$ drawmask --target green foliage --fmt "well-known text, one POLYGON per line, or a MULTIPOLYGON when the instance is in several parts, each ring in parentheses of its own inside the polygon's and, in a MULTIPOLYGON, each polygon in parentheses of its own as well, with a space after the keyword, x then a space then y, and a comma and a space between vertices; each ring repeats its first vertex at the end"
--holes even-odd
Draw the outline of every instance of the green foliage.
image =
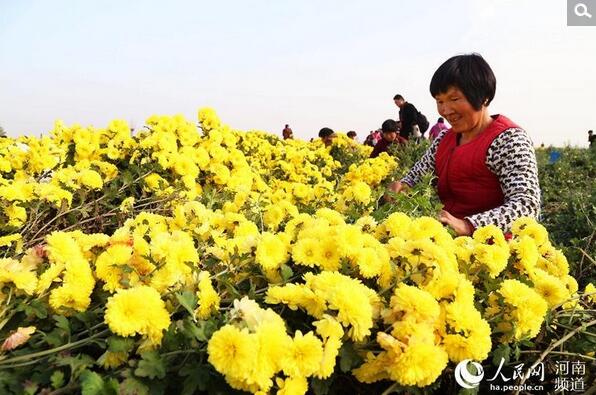
POLYGON ((541 189, 543 202, 542 207, 542 222, 547 227, 550 237, 558 248, 562 248, 570 263, 570 274, 576 277, 581 286, 596 281, 596 263, 594 259, 596 255, 596 189, 593 184, 596 177, 596 150, 590 149, 568 148, 553 148, 537 150, 537 156, 541 189), (554 149, 560 152, 560 159, 554 163, 549 163, 550 154, 554 149))
POLYGON ((354 348, 354 344, 350 342, 346 342, 341 346, 339 353, 339 360, 340 370, 345 373, 358 366, 363 362, 363 359, 357 352, 354 348))
POLYGON ((185 309, 189 312, 191 316, 194 316, 194 312, 197 306, 197 302, 198 298, 195 294, 189 291, 185 291, 176 293, 176 298, 185 309))
POLYGON ((417 142, 410 140, 404 144, 394 144, 390 146, 389 151, 390 154, 397 158, 399 166, 394 175, 394 179, 399 179, 404 176, 423 155, 430 146, 430 140, 424 140, 417 142))
POLYGON ((156 351, 149 351, 141 354, 142 358, 139 362, 138 367, 135 371, 135 375, 142 377, 146 377, 152 379, 158 378, 163 379, 166 374, 166 366, 163 360, 160 356, 156 351))
POLYGON ((384 200, 380 201, 380 206, 371 214, 375 219, 379 221, 385 218, 395 212, 403 212, 415 217, 424 216, 428 216, 436 218, 442 207, 442 205, 433 189, 433 175, 427 175, 414 187, 398 194, 387 193, 388 197, 384 200))
POLYGON ((359 164, 368 157, 363 156, 360 150, 355 146, 347 146, 338 144, 334 144, 330 150, 330 154, 333 159, 339 162, 341 165, 340 169, 335 174, 344 174, 348 171, 349 167, 353 164, 359 164))
POLYGON ((57 370, 53 372, 50 378, 51 384, 54 389, 60 388, 64 383, 64 374, 61 370, 57 370))
MULTIPOLYGON (((9 332, 21 325, 35 324, 37 331, 26 345, 0 357, 0 393, 81 393, 94 395, 168 393, 234 393, 207 361, 205 349, 211 336, 226 321, 221 317, 198 321, 194 315, 198 300, 194 289, 169 293, 168 304, 172 320, 159 349, 143 352, 137 339, 119 337, 109 332, 104 321, 105 300, 108 296, 97 286, 98 301, 85 312, 66 316, 54 315, 41 300, 30 298, 11 311, 9 319, 0 324, 9 332), (107 354, 124 353, 121 365, 106 368, 107 354)), ((595 280, 595 254, 596 193, 593 181, 596 177, 596 151, 565 148, 560 161, 549 165, 547 150, 538 152, 543 201, 543 221, 557 246, 565 249, 574 276, 583 284, 595 280)), ((129 164, 123 174, 106 185, 102 195, 82 191, 74 197, 75 208, 68 214, 64 208, 33 213, 39 216, 38 226, 25 229, 24 236, 30 246, 40 242, 50 229, 79 229, 88 232, 98 229, 109 233, 125 221, 128 216, 114 213, 125 195, 138 197, 133 213, 140 211, 164 212, 166 202, 145 194, 138 186, 138 181, 148 169, 129 164), (110 214, 93 221, 95 211, 110 214), (42 231, 45 224, 52 221, 51 226, 42 231)), ((498 333, 493 336, 493 351, 484 363, 498 365, 503 357, 506 363, 524 362, 528 367, 546 349, 575 331, 572 336, 560 344, 555 351, 572 354, 575 358, 584 358, 596 348, 596 332, 585 325, 595 319, 594 310, 583 311, 558 308, 549 312, 543 331, 533 342, 524 341, 514 344, 499 344, 498 333)), ((350 372, 362 363, 366 350, 355 347, 354 342, 346 341, 340 350, 335 373, 327 380, 310 379, 310 388, 315 394, 372 393, 400 393, 423 394, 456 392, 450 368, 434 383, 424 389, 400 386, 384 381, 370 385, 356 382, 350 372), (445 386, 455 391, 444 392, 445 386)), ((433 179, 429 174, 415 187, 404 193, 389 196, 393 201, 379 201, 371 215, 380 221, 394 212, 401 211, 413 216, 436 216, 441 207, 433 188, 433 179)), ((247 295, 254 299, 262 298, 267 285, 260 272, 251 277, 236 282, 230 273, 219 275, 216 282, 219 293, 229 301, 247 295)), ((424 153, 430 144, 425 141, 392 147, 392 152, 399 164, 391 179, 400 179, 424 153)), ((342 164, 334 177, 345 172, 349 166, 364 159, 359 151, 332 147, 331 156, 342 164)), ((222 202, 234 197, 217 187, 205 186, 199 199, 209 208, 222 208, 222 202)), ((309 330, 309 316, 287 309, 283 315, 295 326, 291 330, 309 330)), ((302 268, 283 264, 280 273, 284 282, 300 277, 302 268)), ((206 253, 201 259, 201 269, 208 269, 218 261, 206 253)), ((497 282, 484 284, 485 293, 477 293, 475 297, 485 299, 497 286, 497 282)), ((361 216, 363 210, 359 208, 349 215, 354 219, 361 216)), ((255 211, 255 223, 260 224, 260 211, 255 211)), ((546 360, 556 360, 557 355, 547 355, 546 360)), ((467 394, 478 390, 462 390, 467 394)), ((244 257, 234 256, 240 262, 244 257)))
POLYGON ((80 376, 81 384, 81 393, 84 395, 100 395, 104 394, 104 387, 105 383, 101 376, 97 373, 89 370, 85 370, 80 376))

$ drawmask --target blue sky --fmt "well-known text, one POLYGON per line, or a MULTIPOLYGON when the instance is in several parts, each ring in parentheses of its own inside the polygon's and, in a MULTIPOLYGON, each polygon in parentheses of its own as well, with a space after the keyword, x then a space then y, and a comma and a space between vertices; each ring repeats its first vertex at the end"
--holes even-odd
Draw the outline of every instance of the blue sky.
POLYGON ((10 135, 39 134, 52 129, 54 120, 104 127, 113 118, 125 119, 138 128, 151 114, 182 114, 195 121, 198 107, 213 106, 226 124, 241 130, 259 129, 279 134, 285 123, 289 123, 299 138, 311 138, 324 125, 340 131, 357 130, 361 141, 369 130, 377 128, 386 119, 398 116, 391 97, 399 92, 416 105, 433 122, 438 115, 427 87, 434 71, 446 59, 458 53, 479 52, 489 61, 497 77, 497 93, 490 112, 505 114, 528 130, 535 143, 586 145, 587 129, 596 129, 596 27, 566 27, 566 2, 530 0, 380 1, 199 1, 18 1, 0 0, 0 124, 10 135))

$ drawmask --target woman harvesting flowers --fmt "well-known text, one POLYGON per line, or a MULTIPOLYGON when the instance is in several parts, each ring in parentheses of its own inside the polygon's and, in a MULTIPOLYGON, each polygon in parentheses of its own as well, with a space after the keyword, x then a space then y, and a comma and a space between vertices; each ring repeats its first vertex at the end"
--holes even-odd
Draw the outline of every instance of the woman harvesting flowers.
POLYGON ((429 90, 436 101, 439 114, 450 122, 452 127, 438 136, 427 151, 402 180, 390 184, 389 190, 397 193, 418 183, 424 174, 434 172, 438 179, 437 190, 444 207, 439 217, 440 221, 452 227, 458 235, 471 235, 477 227, 493 224, 506 231, 514 220, 523 216, 537 217, 540 210, 540 192, 535 154, 532 143, 525 130, 503 115, 490 115, 488 107, 495 95, 496 79, 488 63, 478 54, 453 56, 440 66, 432 77, 429 90))

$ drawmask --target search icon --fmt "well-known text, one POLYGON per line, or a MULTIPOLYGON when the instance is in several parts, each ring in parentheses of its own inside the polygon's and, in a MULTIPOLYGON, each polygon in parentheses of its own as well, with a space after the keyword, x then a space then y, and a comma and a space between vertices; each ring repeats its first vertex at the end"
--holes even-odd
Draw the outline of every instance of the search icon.
POLYGON ((575 14, 579 17, 585 17, 592 18, 592 16, 588 11, 588 10, 587 6, 583 3, 579 3, 575 5, 574 10, 575 14))

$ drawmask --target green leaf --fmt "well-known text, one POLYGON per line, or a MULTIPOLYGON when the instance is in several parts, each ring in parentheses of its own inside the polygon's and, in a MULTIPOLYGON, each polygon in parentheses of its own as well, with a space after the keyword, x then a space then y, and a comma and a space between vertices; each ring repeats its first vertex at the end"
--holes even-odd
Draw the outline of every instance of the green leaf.
POLYGON ((186 335, 187 336, 191 336, 195 338, 201 342, 207 342, 215 331, 217 330, 216 324, 211 320, 199 320, 196 324, 189 319, 183 320, 183 329, 186 335))
POLYGON ((70 326, 68 319, 66 317, 59 315, 53 315, 52 317, 56 322, 56 327, 60 329, 70 338, 71 333, 70 326))
POLYGON ((104 393, 108 394, 109 395, 119 395, 119 384, 117 380, 113 378, 112 378, 105 382, 104 385, 104 393))
POLYGON ((313 378, 311 381, 310 386, 312 389, 315 395, 328 395, 333 380, 331 378, 324 380, 322 380, 317 378, 313 378))
POLYGON ((341 371, 345 373, 349 372, 353 368, 359 365, 362 361, 362 359, 357 353, 354 349, 354 345, 350 342, 345 342, 342 346, 339 352, 340 360, 340 367, 341 371))
POLYGON ((292 277, 294 273, 293 271, 288 265, 282 264, 281 267, 281 275, 284 281, 285 282, 286 282, 292 277))
POLYGON ((35 315, 37 318, 44 319, 48 316, 47 307, 42 301, 38 299, 34 299, 28 304, 20 304, 16 311, 24 311, 27 316, 31 316, 35 315))
POLYGON ((23 386, 24 394, 29 395, 34 395, 37 391, 39 387, 39 384, 32 381, 27 381, 29 382, 25 382, 23 386))
POLYGON ((118 395, 148 395, 149 391, 148 387, 138 380, 134 378, 130 377, 121 382, 118 389, 118 395))
POLYGON ((208 340, 203 330, 196 325, 193 321, 189 319, 185 319, 183 322, 183 330, 185 334, 185 336, 189 337, 193 337, 197 339, 198 341, 205 342, 208 340))
POLYGON ((501 362, 502 359, 504 359, 504 364, 508 364, 510 360, 511 350, 510 346, 507 344, 500 344, 493 352, 493 357, 492 362, 494 366, 499 366, 501 362))
POLYGON ((134 340, 130 338, 125 338, 117 336, 111 336, 108 340, 108 350, 112 352, 129 352, 133 348, 134 344, 134 340))
POLYGON ((180 304, 190 313, 193 318, 194 316, 197 305, 198 297, 192 292, 186 291, 176 293, 176 297, 180 304))
POLYGON ((188 365, 179 372, 180 376, 187 376, 183 383, 182 395, 191 395, 199 391, 206 391, 209 386, 210 376, 209 371, 207 366, 195 364, 196 365, 188 365))
POLYGON ((155 351, 149 351, 141 354, 142 360, 140 360, 137 369, 135 369, 135 375, 142 377, 147 377, 151 379, 157 378, 162 379, 166 376, 166 367, 164 362, 160 355, 155 351))
POLYGON ((100 395, 103 393, 104 383, 103 378, 97 373, 89 370, 85 370, 80 374, 81 392, 84 395, 100 395))
POLYGON ((55 359, 58 366, 69 366, 71 370, 71 378, 76 379, 86 368, 92 366, 96 360, 85 354, 80 354, 75 356, 59 356, 55 359))
POLYGON ((20 384, 20 383, 15 374, 0 370, 0 390, 4 390, 7 393, 9 393, 9 388, 13 388, 20 384))
POLYGON ((46 334, 43 334, 44 340, 50 345, 54 347, 56 347, 65 344, 67 341, 66 337, 63 332, 59 329, 55 328, 50 332, 46 334))
POLYGON ((472 387, 474 388, 466 389, 468 388, 463 388, 458 391, 458 395, 475 395, 479 393, 479 387, 472 387))
POLYGON ((521 353, 521 349, 517 343, 514 348, 514 354, 513 352, 514 360, 515 361, 519 361, 520 359, 521 353))
POLYGON ((520 344, 525 347, 532 348, 536 345, 531 341, 527 339, 520 341, 520 344))
POLYGON ((61 370, 57 370, 55 371, 54 371, 50 378, 50 383, 51 381, 52 388, 57 389, 63 386, 64 382, 64 374, 61 370))

